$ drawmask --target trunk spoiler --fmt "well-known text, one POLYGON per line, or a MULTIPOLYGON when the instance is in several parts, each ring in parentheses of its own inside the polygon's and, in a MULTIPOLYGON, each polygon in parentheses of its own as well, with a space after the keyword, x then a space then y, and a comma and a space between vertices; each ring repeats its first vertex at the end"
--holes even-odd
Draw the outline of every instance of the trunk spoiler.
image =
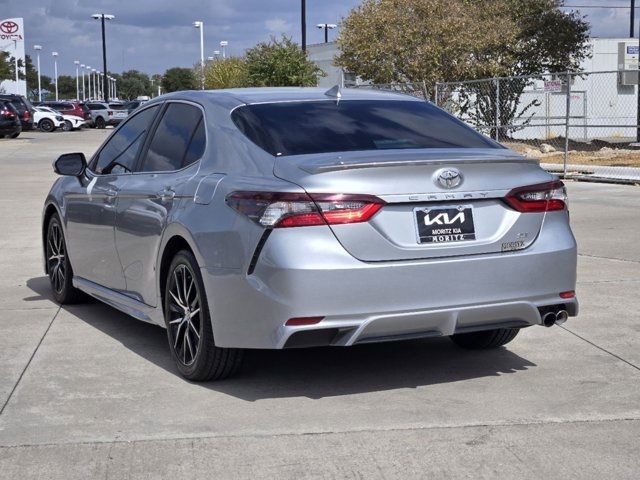
POLYGON ((399 150, 336 153, 303 155, 292 157, 279 157, 277 162, 292 162, 300 169, 311 174, 354 169, 447 164, 490 163, 522 163, 539 164, 538 160, 525 157, 513 151, 506 149, 432 149, 426 150, 397 151, 399 150))

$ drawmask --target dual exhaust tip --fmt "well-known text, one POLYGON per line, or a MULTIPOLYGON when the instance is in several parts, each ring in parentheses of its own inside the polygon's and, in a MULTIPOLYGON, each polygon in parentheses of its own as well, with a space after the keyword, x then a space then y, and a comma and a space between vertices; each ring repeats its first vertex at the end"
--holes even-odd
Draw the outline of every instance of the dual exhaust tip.
POLYGON ((542 316, 542 322, 545 327, 550 327, 554 325, 561 325, 567 321, 568 317, 568 312, 562 309, 561 310, 545 312, 542 316))

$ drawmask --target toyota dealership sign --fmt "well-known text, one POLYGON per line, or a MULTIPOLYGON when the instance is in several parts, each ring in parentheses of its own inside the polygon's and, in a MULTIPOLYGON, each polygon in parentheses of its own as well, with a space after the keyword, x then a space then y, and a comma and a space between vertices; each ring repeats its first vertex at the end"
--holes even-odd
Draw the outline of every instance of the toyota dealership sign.
MULTIPOLYGON (((9 18, 0 20, 0 51, 4 51, 8 53, 10 57, 14 58, 22 65, 19 69, 23 75, 25 72, 25 50, 24 23, 23 18, 9 18)), ((26 95, 26 81, 13 79, 3 81, 0 85, 0 91, 4 90, 7 93, 14 93, 26 95)))

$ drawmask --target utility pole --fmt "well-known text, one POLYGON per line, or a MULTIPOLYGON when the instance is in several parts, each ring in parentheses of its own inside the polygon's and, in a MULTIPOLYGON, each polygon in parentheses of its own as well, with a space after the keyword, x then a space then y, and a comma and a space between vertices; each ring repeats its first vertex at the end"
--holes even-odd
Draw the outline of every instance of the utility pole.
POLYGON ((301 39, 302 49, 305 53, 306 51, 306 0, 301 0, 301 39))
POLYGON ((631 0, 630 22, 630 38, 634 38, 635 34, 634 35, 635 25, 635 0, 631 0))
POLYGON ((102 74, 103 78, 101 83, 102 87, 102 96, 104 101, 107 102, 108 100, 108 95, 106 90, 107 70, 106 48, 105 29, 105 20, 112 20, 116 17, 113 15, 102 13, 98 13, 91 16, 93 19, 97 19, 101 20, 102 38, 103 69, 102 74))

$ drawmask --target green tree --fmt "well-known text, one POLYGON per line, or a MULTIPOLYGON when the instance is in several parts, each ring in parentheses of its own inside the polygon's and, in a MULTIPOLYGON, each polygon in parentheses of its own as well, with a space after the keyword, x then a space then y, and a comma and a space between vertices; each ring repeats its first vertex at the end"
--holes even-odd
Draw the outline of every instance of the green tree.
POLYGON ((162 77, 161 84, 162 88, 166 93, 183 90, 192 90, 197 88, 197 83, 192 69, 188 68, 175 67, 167 70, 162 77))
POLYGON ((151 96, 151 83, 148 75, 142 72, 135 70, 130 70, 122 73, 113 75, 117 80, 117 93, 119 98, 126 99, 134 99, 139 96, 147 95, 151 96))
POLYGON ((237 57, 229 57, 229 58, 210 61, 205 65, 205 89, 239 88, 248 86, 247 69, 245 60, 237 57))
MULTIPOLYGON (((63 75, 59 75, 58 80, 58 93, 59 99, 76 99, 76 81, 75 76, 63 75)), ((54 90, 55 92, 55 85, 54 90)))
POLYGON ((260 43, 246 52, 246 68, 249 84, 255 86, 313 86, 317 85, 318 76, 324 76, 324 72, 308 59, 306 53, 288 37, 284 36, 279 41, 273 36, 270 41, 260 43))
POLYGON ((0 81, 7 80, 12 78, 12 68, 10 62, 10 55, 4 51, 0 51, 0 81))
POLYGON ((341 52, 335 62, 347 70, 376 83, 411 82, 424 84, 429 92, 433 91, 436 82, 478 77, 486 74, 486 64, 478 63, 476 53, 489 51, 515 39, 514 27, 507 14, 498 6, 499 0, 486 0, 482 3, 459 0, 366 0, 359 6, 352 10, 342 23, 338 42, 341 52))

